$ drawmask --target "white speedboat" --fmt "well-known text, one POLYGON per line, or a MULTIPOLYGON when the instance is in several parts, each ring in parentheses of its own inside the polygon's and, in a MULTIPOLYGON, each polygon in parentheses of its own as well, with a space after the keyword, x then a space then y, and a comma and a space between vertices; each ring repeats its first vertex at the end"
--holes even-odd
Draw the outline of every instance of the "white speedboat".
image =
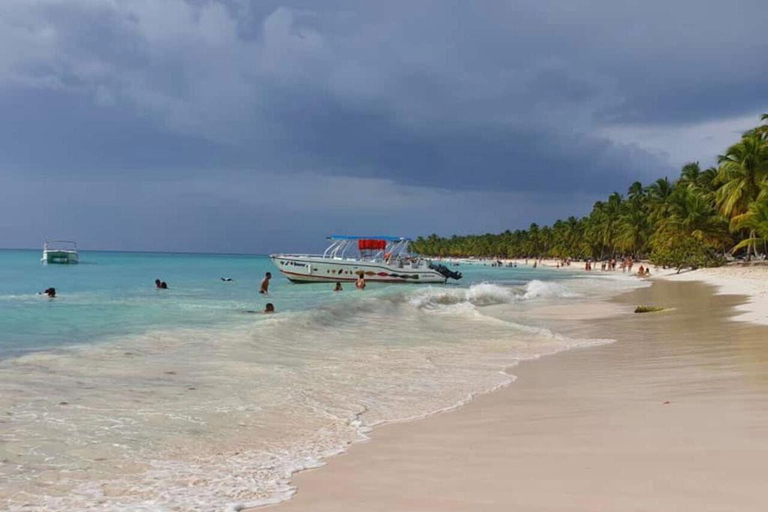
POLYGON ((271 259, 281 273, 294 282, 330 282, 355 281, 361 274, 368 281, 375 282, 424 283, 428 284, 445 283, 448 278, 460 279, 462 274, 449 270, 445 266, 434 264, 428 260, 409 254, 408 249, 411 239, 399 237, 364 237, 335 235, 328 238, 333 242, 322 255, 300 254, 279 254, 271 255, 271 259))
POLYGON ((46 241, 44 244, 42 259, 42 263, 63 264, 75 264, 79 263, 79 255, 76 243, 72 241, 46 241))

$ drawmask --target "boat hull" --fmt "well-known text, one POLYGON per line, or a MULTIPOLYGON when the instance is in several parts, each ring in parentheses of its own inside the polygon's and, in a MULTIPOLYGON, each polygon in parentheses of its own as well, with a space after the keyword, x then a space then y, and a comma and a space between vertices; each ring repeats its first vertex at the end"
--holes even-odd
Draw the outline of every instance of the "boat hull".
POLYGON ((398 265, 391 265, 381 262, 367 262, 356 260, 347 260, 317 257, 281 255, 272 255, 271 259, 280 272, 290 280, 297 283, 324 282, 355 282, 361 273, 368 282, 404 283, 417 284, 442 284, 446 282, 445 276, 423 264, 416 267, 405 264, 402 268, 398 265))
POLYGON ((79 263, 79 256, 76 252, 68 251, 48 250, 43 252, 42 262, 48 264, 75 264, 79 263))

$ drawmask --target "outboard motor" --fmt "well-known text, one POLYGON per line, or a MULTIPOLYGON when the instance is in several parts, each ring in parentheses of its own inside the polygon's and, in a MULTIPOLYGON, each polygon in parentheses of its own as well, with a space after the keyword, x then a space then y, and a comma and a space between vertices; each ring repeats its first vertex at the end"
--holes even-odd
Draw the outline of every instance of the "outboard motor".
POLYGON ((429 267, 442 275, 447 278, 458 280, 462 278, 462 273, 460 272, 453 271, 446 267, 445 265, 432 263, 430 261, 429 267))

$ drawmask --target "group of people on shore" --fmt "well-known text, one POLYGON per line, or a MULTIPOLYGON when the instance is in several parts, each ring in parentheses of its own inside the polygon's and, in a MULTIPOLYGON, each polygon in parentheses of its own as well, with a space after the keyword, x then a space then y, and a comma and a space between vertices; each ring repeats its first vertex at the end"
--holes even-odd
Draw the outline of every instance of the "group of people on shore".
MULTIPOLYGON (((615 271, 619 268, 625 273, 633 273, 635 262, 632 257, 626 257, 622 259, 611 258, 600 261, 600 271, 615 271)), ((556 260, 555 265, 557 269, 569 267, 572 265, 573 261, 570 257, 556 260)), ((587 258, 584 262, 584 271, 591 271, 596 270, 597 265, 597 261, 587 258)), ((650 268, 641 265, 637 273, 638 277, 650 277, 650 268)), ((540 263, 544 264, 544 260, 535 259, 530 264, 531 268, 537 268, 540 263)), ((524 265, 529 266, 529 260, 527 258, 524 265)))
MULTIPOLYGON (((625 257, 620 263, 614 258, 602 260, 600 264, 601 271, 615 271, 618 265, 623 273, 633 273, 634 261, 632 257, 625 257)), ((650 277, 650 270, 641 265, 638 271, 638 277, 650 277)), ((593 271, 593 262, 590 258, 585 261, 585 271, 593 271)))

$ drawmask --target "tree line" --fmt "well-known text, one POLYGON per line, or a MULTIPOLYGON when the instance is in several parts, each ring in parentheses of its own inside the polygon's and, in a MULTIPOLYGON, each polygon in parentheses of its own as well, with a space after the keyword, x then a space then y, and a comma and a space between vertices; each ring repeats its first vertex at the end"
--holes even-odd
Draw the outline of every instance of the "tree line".
POLYGON ((689 163, 683 167, 677 180, 663 178, 645 186, 639 182, 632 183, 625 196, 615 192, 604 201, 596 201, 589 215, 581 218, 572 217, 554 222, 551 226, 540 226, 534 222, 528 229, 493 234, 441 237, 434 234, 416 239, 412 247, 418 253, 434 257, 564 258, 601 260, 626 256, 649 259, 655 263, 667 266, 706 266, 719 264, 726 255, 739 255, 751 258, 761 253, 765 255, 768 235, 768 114, 763 114, 760 125, 746 132, 718 158, 716 167, 702 169, 698 163, 689 163))

